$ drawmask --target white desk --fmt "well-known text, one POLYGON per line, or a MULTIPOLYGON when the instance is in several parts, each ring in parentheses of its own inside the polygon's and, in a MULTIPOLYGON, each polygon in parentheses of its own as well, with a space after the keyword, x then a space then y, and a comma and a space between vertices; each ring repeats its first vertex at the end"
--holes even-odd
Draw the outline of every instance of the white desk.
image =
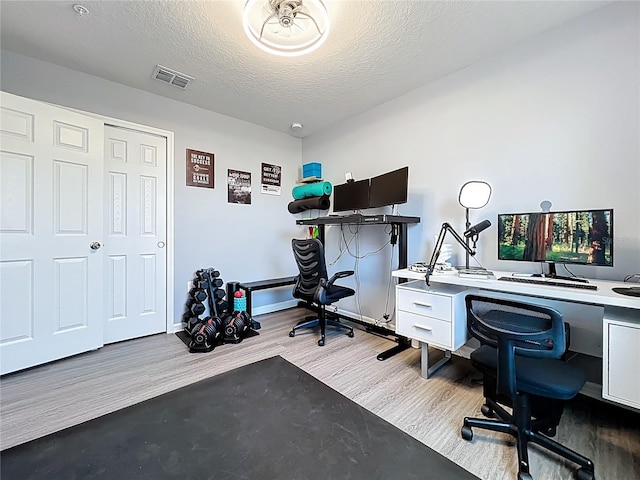
MULTIPOLYGON (((598 290, 593 290, 501 281, 496 279, 503 276, 511 276, 510 272, 494 271, 495 279, 484 279, 461 277, 455 274, 435 274, 430 276, 430 288, 421 282, 400 283, 396 287, 397 320, 396 329, 423 344, 423 364, 428 362, 425 352, 427 344, 445 350, 445 361, 452 351, 460 349, 460 332, 466 329, 466 314, 462 297, 471 291, 483 290, 493 292, 493 295, 549 305, 560 311, 572 328, 571 351, 576 353, 574 361, 588 370, 595 364, 599 371, 587 373, 589 380, 583 393, 640 410, 640 298, 618 294, 611 288, 634 286, 627 283, 598 280, 589 280, 590 284, 598 286, 598 290), (424 320, 440 325, 430 318, 431 314, 416 312, 420 307, 412 303, 416 301, 429 305, 435 295, 448 296, 451 309, 449 318, 452 334, 443 338, 441 333, 431 341, 419 333, 434 331, 430 324, 424 330, 424 320), (424 317, 416 320, 415 313, 424 317)), ((393 277, 425 281, 425 274, 403 269, 392 272, 393 277)), ((428 363, 421 368, 425 378, 441 365, 429 368, 428 363)))

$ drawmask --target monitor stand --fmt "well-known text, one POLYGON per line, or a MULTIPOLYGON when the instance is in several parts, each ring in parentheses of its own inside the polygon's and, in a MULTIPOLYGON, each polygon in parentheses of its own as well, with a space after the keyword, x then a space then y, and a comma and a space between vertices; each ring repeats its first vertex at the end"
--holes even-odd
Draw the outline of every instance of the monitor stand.
POLYGON ((555 262, 547 262, 548 268, 548 272, 542 276, 549 278, 572 281, 583 283, 589 283, 587 279, 571 276, 565 276, 557 275, 556 270, 556 266, 555 262))

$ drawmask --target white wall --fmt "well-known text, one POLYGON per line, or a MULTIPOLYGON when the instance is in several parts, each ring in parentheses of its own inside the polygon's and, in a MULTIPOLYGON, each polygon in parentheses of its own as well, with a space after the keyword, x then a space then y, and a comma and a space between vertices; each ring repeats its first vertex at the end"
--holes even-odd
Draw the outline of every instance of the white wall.
MULTIPOLYGON (((291 275, 297 272, 290 245, 290 238, 300 235, 301 227, 296 227, 294 219, 287 209, 293 187, 300 174, 301 162, 301 140, 294 137, 95 77, 2 50, 1 61, 1 89, 14 94, 171 131, 175 133, 175 268, 174 323, 180 323, 186 297, 187 283, 198 268, 216 267, 224 281, 248 281, 291 275), (209 189, 185 186, 186 148, 215 153, 215 189, 209 189), (252 205, 227 204, 226 174, 228 168, 252 172, 252 205), (260 170, 262 162, 283 166, 282 196, 275 196, 259 194, 260 170)), ((254 306, 291 300, 289 288, 262 292, 254 300, 254 306)))
MULTIPOLYGON (((400 207, 400 213, 422 217, 421 225, 409 227, 409 262, 428 260, 441 222, 450 221, 458 231, 464 230, 464 209, 456 202, 459 189, 467 180, 482 179, 493 185, 493 197, 484 209, 471 212, 471 223, 489 218, 495 226, 481 234, 478 257, 486 268, 519 271, 538 271, 540 267, 534 263, 497 261, 497 213, 537 211, 542 200, 551 200, 553 210, 608 208, 615 209, 615 268, 575 266, 570 268, 575 274, 595 278, 622 280, 626 274, 640 273, 640 81, 639 3, 630 2, 613 4, 556 29, 541 34, 501 54, 432 83, 303 141, 303 162, 322 161, 326 180, 343 184, 345 171, 351 171, 355 179, 367 178, 409 164, 409 202, 400 207)), ((377 319, 385 310, 390 260, 388 247, 384 253, 359 261, 360 284, 349 283, 359 288, 361 313, 377 319)), ((389 238, 377 227, 363 227, 361 254, 380 245, 389 238)), ((327 256, 337 257, 339 229, 327 230, 327 256)), ((332 270, 354 268, 354 259, 344 257, 332 270)), ((346 299, 340 302, 347 310, 358 311, 355 300, 346 299)))

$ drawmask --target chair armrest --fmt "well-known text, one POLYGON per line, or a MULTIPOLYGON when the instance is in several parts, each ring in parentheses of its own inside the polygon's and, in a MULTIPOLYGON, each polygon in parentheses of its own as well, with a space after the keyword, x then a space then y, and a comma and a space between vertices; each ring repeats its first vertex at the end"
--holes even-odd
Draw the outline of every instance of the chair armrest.
POLYGON ((332 286, 335 281, 340 278, 344 278, 352 275, 355 273, 352 269, 348 271, 344 271, 336 272, 326 283, 322 282, 321 283, 322 286, 326 288, 332 286))

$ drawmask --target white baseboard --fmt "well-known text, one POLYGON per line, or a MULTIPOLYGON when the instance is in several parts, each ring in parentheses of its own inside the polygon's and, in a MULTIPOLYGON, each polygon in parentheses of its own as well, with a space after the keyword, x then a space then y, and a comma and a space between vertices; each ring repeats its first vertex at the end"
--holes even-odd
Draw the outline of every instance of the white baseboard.
POLYGON ((265 305, 260 307, 256 307, 252 308, 252 316, 260 315, 288 309, 297 306, 298 300, 294 299, 295 300, 290 300, 273 304, 265 305))

